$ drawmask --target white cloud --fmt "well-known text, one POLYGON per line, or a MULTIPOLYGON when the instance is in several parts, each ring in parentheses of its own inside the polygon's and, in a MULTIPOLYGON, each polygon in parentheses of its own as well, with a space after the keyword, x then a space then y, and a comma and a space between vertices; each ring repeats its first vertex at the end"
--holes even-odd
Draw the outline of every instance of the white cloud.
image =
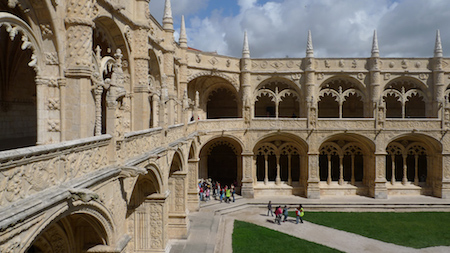
MULTIPOLYGON (((216 51, 221 54, 240 57, 242 51, 243 31, 247 30, 249 37, 251 57, 305 57, 307 31, 312 30, 315 57, 370 57, 373 30, 377 30, 381 57, 399 56, 406 57, 431 57, 433 52, 436 29, 441 29, 442 40, 445 54, 446 47, 450 51, 450 29, 446 30, 446 24, 450 24, 450 11, 447 0, 431 0, 427 1, 417 0, 400 1, 386 0, 278 0, 268 1, 246 0, 237 0, 240 12, 234 16, 224 15, 219 11, 212 11, 209 16, 203 18, 195 17, 189 19, 187 23, 188 41, 189 46, 205 51, 216 51)), ((172 7, 177 2, 207 2, 207 0, 173 0, 172 7)), ((194 13, 199 10, 185 5, 179 7, 194 13)))

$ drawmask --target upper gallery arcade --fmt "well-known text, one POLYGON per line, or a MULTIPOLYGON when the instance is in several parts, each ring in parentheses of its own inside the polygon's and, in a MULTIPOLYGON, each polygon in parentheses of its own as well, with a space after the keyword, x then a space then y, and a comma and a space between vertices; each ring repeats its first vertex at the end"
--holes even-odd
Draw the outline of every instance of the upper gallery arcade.
POLYGON ((240 195, 250 198, 268 194, 291 195, 316 198, 326 195, 361 195, 376 198, 387 198, 394 195, 428 195, 450 199, 450 58, 444 58, 439 31, 436 35, 433 55, 428 58, 383 58, 379 49, 376 31, 368 58, 315 58, 311 31, 305 37, 307 44, 305 58, 252 58, 248 39, 245 33, 241 58, 230 57, 188 48, 184 17, 181 24, 179 41, 175 41, 171 4, 167 0, 162 25, 155 21, 148 7, 149 0, 9 0, 0 2, 0 173, 0 247, 20 247, 31 250, 44 249, 57 234, 63 246, 78 252, 98 244, 105 245, 92 252, 144 251, 161 252, 167 250, 169 240, 186 236, 189 227, 188 212, 198 209, 197 183, 199 179, 210 178, 227 184, 236 183, 240 195), (145 230, 148 222, 154 230, 145 230))

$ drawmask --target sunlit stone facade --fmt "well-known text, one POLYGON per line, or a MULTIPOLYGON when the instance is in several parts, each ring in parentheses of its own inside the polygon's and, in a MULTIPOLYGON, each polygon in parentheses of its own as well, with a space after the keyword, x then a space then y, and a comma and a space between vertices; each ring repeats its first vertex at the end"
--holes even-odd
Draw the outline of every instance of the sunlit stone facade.
POLYGON ((185 238, 189 230, 188 213, 198 209, 197 181, 201 178, 212 178, 226 184, 237 183, 239 193, 247 198, 269 195, 296 195, 308 198, 319 198, 326 195, 360 195, 381 199, 396 195, 428 195, 450 199, 450 110, 449 97, 450 59, 443 56, 439 33, 437 33, 433 56, 429 58, 380 58, 375 32, 370 58, 315 58, 311 33, 304 37, 308 41, 305 58, 253 59, 245 35, 242 57, 236 58, 202 52, 188 47, 183 20, 179 41, 175 41, 170 1, 167 1, 162 25, 155 21, 148 7, 148 0, 9 0, 0 2, 0 128, 0 252, 168 252, 171 239, 185 238))

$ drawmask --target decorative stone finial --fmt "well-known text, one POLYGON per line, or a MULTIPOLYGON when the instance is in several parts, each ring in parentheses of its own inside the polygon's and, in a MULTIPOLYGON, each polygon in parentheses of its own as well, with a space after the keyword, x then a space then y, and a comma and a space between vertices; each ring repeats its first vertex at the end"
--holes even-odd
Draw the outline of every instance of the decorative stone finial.
POLYGON ((248 42, 247 31, 244 31, 244 41, 242 54, 242 58, 250 58, 250 53, 249 46, 248 42))
POLYGON ((184 15, 182 15, 180 31, 179 43, 181 48, 187 48, 187 37, 186 33, 185 22, 184 15))
POLYGON ((174 31, 173 30, 173 20, 171 6, 171 1, 169 0, 165 0, 165 7, 163 21, 163 26, 164 30, 174 31))
POLYGON ((314 57, 313 47, 312 40, 311 32, 309 29, 308 32, 307 44, 306 53, 306 57, 314 57))
POLYGON ((440 34, 440 30, 437 30, 436 33, 436 40, 435 44, 434 57, 443 57, 443 51, 442 47, 440 34))
POLYGON ((379 50, 378 43, 377 34, 376 30, 374 30, 373 39, 372 49, 371 53, 371 57, 379 57, 379 50))

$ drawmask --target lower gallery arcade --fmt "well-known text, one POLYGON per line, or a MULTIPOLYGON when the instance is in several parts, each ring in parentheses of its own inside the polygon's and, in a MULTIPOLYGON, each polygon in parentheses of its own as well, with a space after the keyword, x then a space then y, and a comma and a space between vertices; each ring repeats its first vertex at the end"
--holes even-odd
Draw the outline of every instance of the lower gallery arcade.
POLYGON ((324 195, 360 195, 374 197, 374 189, 376 182, 383 184, 386 195, 433 195, 432 186, 439 181, 442 174, 441 156, 438 143, 425 136, 412 135, 399 137, 392 140, 385 145, 383 151, 375 153, 376 148, 370 140, 364 137, 350 134, 336 135, 325 139, 316 150, 311 150, 307 143, 294 135, 279 134, 262 139, 254 145, 252 154, 242 153, 243 148, 237 140, 232 137, 222 137, 210 140, 204 147, 200 154, 199 169, 199 179, 209 178, 224 185, 230 185, 236 181, 239 190, 243 180, 247 177, 244 166, 246 159, 251 159, 251 170, 252 185, 255 197, 271 194, 284 195, 295 195, 314 198, 324 195), (319 195, 312 195, 307 192, 311 185, 319 188, 319 195))

